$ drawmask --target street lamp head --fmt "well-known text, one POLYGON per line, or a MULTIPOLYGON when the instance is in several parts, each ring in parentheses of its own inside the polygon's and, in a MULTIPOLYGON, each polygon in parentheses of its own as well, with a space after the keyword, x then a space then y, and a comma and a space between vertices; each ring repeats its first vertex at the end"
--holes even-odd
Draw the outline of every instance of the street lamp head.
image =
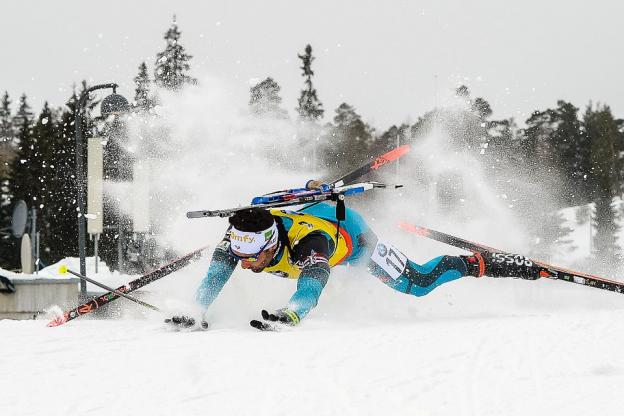
POLYGON ((103 117, 107 117, 111 115, 119 115, 128 112, 130 108, 129 104, 126 98, 118 94, 114 93, 106 97, 105 97, 101 104, 101 114, 103 117))

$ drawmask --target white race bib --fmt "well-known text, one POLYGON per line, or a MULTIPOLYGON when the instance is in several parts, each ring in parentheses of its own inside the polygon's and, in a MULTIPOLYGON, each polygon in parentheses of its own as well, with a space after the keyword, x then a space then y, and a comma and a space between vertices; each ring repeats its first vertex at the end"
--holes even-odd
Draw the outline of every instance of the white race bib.
POLYGON ((379 240, 371 256, 371 259, 382 268, 385 272, 389 274, 391 278, 396 280, 404 271, 408 261, 407 257, 391 244, 385 241, 379 240))

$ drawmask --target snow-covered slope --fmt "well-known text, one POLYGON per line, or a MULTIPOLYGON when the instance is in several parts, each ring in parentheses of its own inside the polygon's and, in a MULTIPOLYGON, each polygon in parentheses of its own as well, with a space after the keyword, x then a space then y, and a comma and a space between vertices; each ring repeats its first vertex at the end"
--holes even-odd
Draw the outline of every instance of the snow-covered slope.
MULTIPOLYGON (((624 404, 624 356, 619 353, 624 342, 624 299, 618 294, 552 281, 532 282, 512 279, 468 278, 442 286, 424 298, 415 298, 394 292, 372 278, 349 269, 336 270, 319 305, 298 328, 278 333, 260 333, 247 325, 262 307, 280 307, 294 288, 291 281, 237 272, 211 310, 212 329, 204 332, 170 332, 161 325, 162 315, 157 313, 131 310, 125 319, 108 321, 80 318, 58 328, 47 328, 44 321, 0 321, 2 414, 13 415, 119 414, 184 415, 226 414, 239 415, 377 415, 381 414, 404 415, 619 415, 624 404)), ((153 285, 149 300, 169 309, 183 308, 207 264, 204 260, 153 285)))
MULTIPOLYGON (((506 316, 411 317, 367 322, 317 316, 292 332, 258 333, 244 322, 203 332, 175 333, 165 331, 156 319, 145 321, 123 320, 117 321, 77 320, 60 328, 46 328, 43 321, 0 321, 2 348, 0 364, 3 415, 129 414, 170 415, 228 414, 233 415, 585 415, 619 415, 624 404, 624 356, 620 353, 624 340, 624 310, 575 311, 507 312, 506 316)), ((485 310, 491 310, 485 301, 479 301, 485 310)))
MULTIPOLYGON (((82 317, 57 328, 46 328, 46 321, 0 321, 0 386, 2 415, 126 414, 183 415, 227 414, 238 415, 527 415, 620 415, 624 404, 624 356, 619 352, 624 342, 624 299, 620 294, 550 280, 528 281, 511 279, 467 278, 441 286, 426 297, 417 298, 394 292, 364 272, 353 268, 336 268, 317 307, 296 329, 277 333, 259 333, 247 324, 262 308, 281 308, 295 289, 296 282, 237 270, 209 312, 212 329, 204 332, 170 332, 161 324, 164 316, 125 302, 121 319, 106 321, 82 317)), ((192 296, 210 261, 208 257, 146 287, 142 297, 170 313, 195 312, 192 296)), ((409 256, 419 263, 442 253, 455 254, 461 251, 420 238, 398 234, 394 236, 409 256)), ((101 264, 99 274, 93 274, 93 258, 86 264, 91 277, 116 287, 131 277, 110 272, 101 264)), ((582 258, 584 232, 575 232, 573 239, 577 248, 576 258, 582 258)), ((39 275, 52 278, 58 275, 58 263, 42 271, 39 275)), ((66 259, 62 262, 77 270, 77 259, 66 259)), ((506 246, 504 242, 485 239, 485 243, 506 246)))

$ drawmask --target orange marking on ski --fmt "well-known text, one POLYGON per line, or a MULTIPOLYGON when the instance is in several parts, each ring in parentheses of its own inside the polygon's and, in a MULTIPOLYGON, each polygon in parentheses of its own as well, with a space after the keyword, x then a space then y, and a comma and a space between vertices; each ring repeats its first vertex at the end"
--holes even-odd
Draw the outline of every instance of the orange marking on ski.
POLYGON ((477 259, 479 267, 479 275, 476 277, 482 277, 485 273, 485 262, 481 253, 477 252, 475 252, 474 255, 477 259))
POLYGON ((411 232, 421 236, 425 236, 425 237, 429 235, 429 230, 419 227, 409 223, 403 221, 399 223, 399 227, 409 232, 411 232))
POLYGON ((382 166, 388 163, 391 160, 386 159, 383 157, 378 157, 371 166, 372 171, 373 170, 376 170, 382 166))
POLYGON ((377 170, 382 166, 386 164, 399 158, 411 150, 411 146, 407 144, 398 147, 395 149, 375 159, 375 160, 371 166, 371 170, 377 170))

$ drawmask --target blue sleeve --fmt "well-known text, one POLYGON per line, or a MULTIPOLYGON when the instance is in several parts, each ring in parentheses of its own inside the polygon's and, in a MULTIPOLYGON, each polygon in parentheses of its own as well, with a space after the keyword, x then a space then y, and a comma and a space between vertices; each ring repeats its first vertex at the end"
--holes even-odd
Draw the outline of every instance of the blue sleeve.
POLYGON ((209 268, 205 277, 200 284, 196 292, 196 302, 207 308, 214 301, 232 274, 237 264, 237 260, 233 256, 229 255, 227 251, 223 249, 223 242, 214 252, 209 268))
POLYGON ((313 232, 299 241, 293 250, 293 259, 296 266, 301 267, 301 273, 298 280, 297 289, 289 301, 288 308, 296 313, 302 319, 317 305, 320 295, 328 280, 330 272, 329 259, 329 241, 326 235, 321 232, 313 232))
POLYGON ((330 272, 330 267, 326 264, 322 264, 304 268, 298 280, 297 289, 289 301, 288 308, 296 313, 302 320, 309 312, 313 308, 317 305, 320 295, 328 280, 330 272))

